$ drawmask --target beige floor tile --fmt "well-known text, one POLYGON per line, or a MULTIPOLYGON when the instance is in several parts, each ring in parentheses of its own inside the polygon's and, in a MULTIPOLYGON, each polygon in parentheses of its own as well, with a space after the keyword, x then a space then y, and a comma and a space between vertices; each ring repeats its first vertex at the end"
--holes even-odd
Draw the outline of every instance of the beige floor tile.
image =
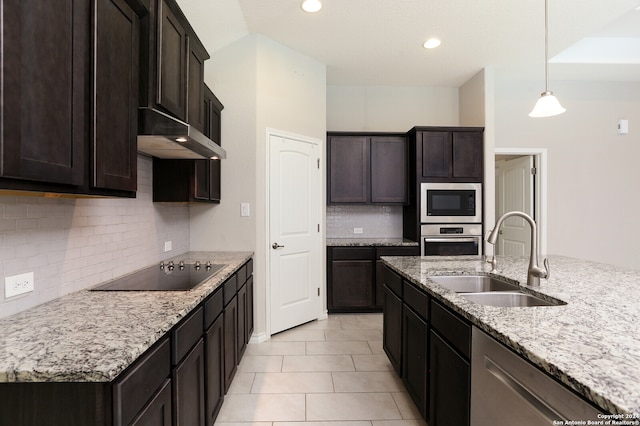
POLYGON ((329 422, 275 422, 274 421, 273 426, 371 426, 371 421, 331 421, 329 422))
POLYGON ((294 373, 257 373, 250 393, 270 393, 274 394, 281 393, 318 393, 333 392, 334 390, 331 373, 319 372, 298 372, 294 373))
POLYGON ((381 421, 373 421, 371 426, 428 426, 424 420, 383 420, 381 421))
POLYGON ((336 372, 332 373, 334 382, 335 392, 401 392, 405 390, 402 380, 393 372, 387 371, 382 372, 336 372))
POLYGON ((390 371, 394 369, 390 362, 386 354, 384 355, 352 355, 352 356, 356 371, 390 371))
POLYGON ((226 395, 216 423, 233 422, 262 422, 285 421, 305 421, 305 394, 250 394, 248 395, 226 395))
POLYGON ((271 342, 288 341, 294 342, 315 341, 325 341, 325 331, 321 329, 317 330, 304 328, 304 325, 303 328, 298 329, 298 328, 285 331, 281 333, 271 336, 271 342))
POLYGON ((371 354, 372 352, 368 342, 333 342, 306 342, 306 348, 307 354, 312 355, 344 354, 371 354))
POLYGON ((338 319, 332 315, 325 319, 319 320, 315 320, 300 326, 300 328, 309 330, 311 329, 316 330, 320 330, 338 328, 342 328, 342 324, 338 319))
POLYGON ((386 355, 383 348, 383 341, 381 340, 377 340, 373 341, 368 342, 371 349, 372 354, 381 355, 386 355))
POLYGON ((335 329, 325 330, 324 332, 326 336, 326 341, 363 341, 382 340, 383 336, 381 330, 367 329, 343 329, 339 330, 335 329))
POLYGON ((403 419, 410 420, 414 420, 423 421, 422 417, 417 408, 415 404, 411 398, 405 390, 401 392, 397 393, 393 393, 392 395, 401 413, 403 419))
POLYGON ((307 412, 307 421, 355 420, 386 420, 401 419, 401 415, 392 397, 389 393, 349 393, 345 394, 335 393, 327 394, 306 394, 307 412))
POLYGON ((383 321, 382 314, 354 314, 350 315, 345 315, 338 317, 342 324, 342 329, 375 329, 382 330, 383 325, 383 321))
POLYGON ((232 422, 234 423, 226 422, 219 422, 215 421, 215 426, 272 426, 272 422, 232 422))
POLYGON ((305 355, 305 342, 280 342, 268 341, 261 343, 247 345, 245 356, 284 355, 305 355))
POLYGON ((283 355, 263 356, 257 356, 245 355, 242 360, 239 366, 239 372, 277 372, 281 371, 283 363, 283 355))
POLYGON ((302 356, 285 356, 283 360, 282 369, 283 372, 308 372, 321 371, 325 372, 338 371, 355 371, 354 364, 351 355, 306 355, 302 356))
POLYGON ((228 394, 247 394, 251 392, 251 388, 253 384, 255 376, 255 373, 246 373, 236 372, 228 392, 228 394))

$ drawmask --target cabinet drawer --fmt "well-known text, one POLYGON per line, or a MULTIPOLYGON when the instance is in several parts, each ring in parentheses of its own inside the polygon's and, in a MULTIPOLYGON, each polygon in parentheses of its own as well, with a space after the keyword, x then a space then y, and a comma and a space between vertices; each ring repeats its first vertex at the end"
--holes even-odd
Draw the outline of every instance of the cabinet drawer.
POLYGON ((431 300, 431 324, 433 328, 464 356, 468 359, 470 358, 471 330, 471 326, 449 310, 433 300, 431 300))
POLYGON ((170 375, 170 345, 169 338, 165 340, 148 353, 142 356, 140 360, 136 361, 133 367, 120 378, 119 377, 113 387, 114 424, 118 426, 130 424, 134 417, 146 404, 170 375))
POLYGON ((376 259, 378 259, 382 256, 420 256, 420 246, 406 246, 404 247, 378 247, 376 250, 376 259))
POLYGON ((411 284, 406 281, 403 281, 403 297, 404 303, 411 307, 420 318, 425 321, 428 321, 429 317, 429 297, 424 293, 411 284))
POLYGON ((237 287, 240 288, 246 282, 247 274, 247 264, 245 264, 236 272, 237 282, 237 287))
POLYGON ((204 303, 204 330, 207 330, 219 315, 222 313, 224 305, 223 304, 223 287, 219 287, 204 303))
POLYGON ((246 263, 247 271, 247 278, 253 274, 253 259, 251 259, 246 263))
POLYGON ((331 250, 333 260, 365 260, 374 259, 375 253, 375 248, 371 247, 332 247, 331 250))
POLYGON ((228 305, 233 298, 236 294, 237 290, 237 277, 234 273, 234 275, 227 279, 223 285, 223 292, 224 306, 228 305))
POLYGON ((382 278, 382 283, 388 287, 391 290, 398 296, 402 299, 402 278, 396 273, 392 271, 389 267, 385 266, 383 269, 382 278))
POLYGON ((180 361, 200 339, 203 333, 203 308, 200 307, 192 314, 177 325, 172 332, 172 365, 177 365, 180 361))

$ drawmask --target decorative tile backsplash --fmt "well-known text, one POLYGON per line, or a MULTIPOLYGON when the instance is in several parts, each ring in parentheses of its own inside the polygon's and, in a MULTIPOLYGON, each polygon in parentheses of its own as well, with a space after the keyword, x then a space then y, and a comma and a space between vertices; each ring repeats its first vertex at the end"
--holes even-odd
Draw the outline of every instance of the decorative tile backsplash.
POLYGON ((326 210, 326 238, 402 238, 403 232, 402 206, 352 205, 329 205, 326 210), (354 229, 361 229, 363 233, 355 233, 354 229))
POLYGON ((0 317, 4 317, 75 291, 83 289, 153 264, 163 259, 186 252, 190 249, 189 230, 189 207, 182 204, 152 203, 152 160, 147 157, 138 156, 138 190, 136 199, 118 198, 76 199, 15 196, 0 196, 0 317), (33 292, 5 299, 4 277, 20 274, 34 271, 35 288, 33 292), (164 241, 172 241, 172 251, 164 253, 164 241))

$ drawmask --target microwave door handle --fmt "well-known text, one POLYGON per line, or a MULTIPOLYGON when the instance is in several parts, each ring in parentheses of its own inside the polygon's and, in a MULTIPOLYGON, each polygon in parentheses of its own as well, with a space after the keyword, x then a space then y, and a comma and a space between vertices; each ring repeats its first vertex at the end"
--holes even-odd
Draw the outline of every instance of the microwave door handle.
POLYGON ((430 242, 428 243, 435 242, 433 243, 446 242, 451 242, 449 243, 458 242, 479 242, 479 238, 475 238, 471 237, 472 238, 424 238, 424 242, 430 242))

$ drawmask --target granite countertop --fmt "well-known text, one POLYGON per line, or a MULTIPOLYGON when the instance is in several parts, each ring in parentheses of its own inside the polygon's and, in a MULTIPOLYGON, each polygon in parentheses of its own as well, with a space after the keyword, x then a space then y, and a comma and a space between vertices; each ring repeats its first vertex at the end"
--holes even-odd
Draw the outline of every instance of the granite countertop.
POLYGON ((567 305, 517 308, 504 308, 480 305, 469 301, 457 294, 429 280, 430 275, 489 273, 490 265, 476 257, 449 258, 383 257, 384 261, 401 275, 425 289, 436 298, 466 318, 472 323, 606 411, 616 414, 621 413, 640 415, 640 293, 640 272, 613 266, 558 256, 549 256, 551 275, 549 280, 542 279, 539 288, 525 287, 528 259, 499 257, 497 275, 518 281, 525 289, 564 301, 567 305))
POLYGON ((250 252, 190 252, 175 258, 180 260, 207 259, 215 263, 228 265, 206 282, 189 291, 96 291, 82 290, 0 320, 0 382, 109 382, 116 377, 218 287, 254 254, 250 252))
POLYGON ((395 247, 393 246, 401 247, 405 246, 409 247, 414 246, 419 246, 418 242, 407 239, 399 238, 326 238, 326 245, 332 247, 341 247, 374 246, 384 246, 395 247))

